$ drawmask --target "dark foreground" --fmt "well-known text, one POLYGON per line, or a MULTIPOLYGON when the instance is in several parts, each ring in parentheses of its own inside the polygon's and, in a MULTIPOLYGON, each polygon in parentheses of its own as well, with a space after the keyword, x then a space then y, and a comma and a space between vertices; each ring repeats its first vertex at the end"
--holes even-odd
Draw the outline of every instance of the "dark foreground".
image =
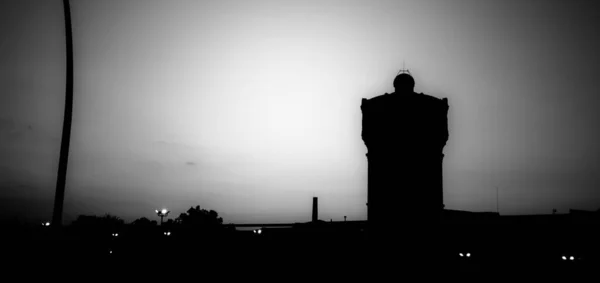
POLYGON ((566 244, 522 237, 473 241, 442 238, 436 243, 417 239, 404 243, 392 243, 386 240, 372 239, 365 232, 348 234, 288 233, 264 230, 261 234, 250 232, 229 231, 208 236, 200 234, 183 236, 158 234, 140 236, 123 234, 109 237, 94 237, 47 231, 43 236, 25 238, 9 237, 4 239, 3 265, 7 271, 25 275, 43 275, 41 271, 81 276, 80 279, 92 279, 96 277, 109 277, 118 278, 122 274, 151 278, 155 276, 185 276, 211 282, 208 278, 216 278, 222 280, 244 280, 291 281, 295 278, 330 278, 344 280, 364 280, 383 282, 390 278, 398 279, 416 275, 420 278, 471 278, 475 279, 514 278, 525 275, 551 278, 555 276, 599 276, 598 246, 585 242, 566 244))

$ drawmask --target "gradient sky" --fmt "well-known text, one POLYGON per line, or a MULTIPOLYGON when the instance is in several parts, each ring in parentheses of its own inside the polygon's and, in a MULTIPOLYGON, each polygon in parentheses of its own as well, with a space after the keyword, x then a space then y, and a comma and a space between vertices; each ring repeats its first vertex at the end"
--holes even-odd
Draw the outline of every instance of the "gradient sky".
MULTIPOLYGON (((444 152, 444 200, 446 208, 473 211, 496 211, 496 187, 499 188, 500 214, 547 214, 554 208, 565 214, 569 208, 594 210, 600 208, 600 77, 599 5, 597 1, 461 1, 321 1, 108 1, 72 0, 75 73, 73 126, 65 202, 65 224, 80 214, 113 214, 129 221, 144 216, 155 220, 154 209, 168 207, 175 216, 196 205, 217 211, 226 223, 309 222, 313 195, 319 197, 319 219, 366 220, 367 152, 361 138, 360 100, 393 91, 392 80, 404 62, 416 79, 416 91, 449 99, 449 140, 444 152)), ((50 220, 55 188, 65 96, 65 51, 62 1, 1 1, 0 8, 0 194, 2 217, 36 221, 50 220)))

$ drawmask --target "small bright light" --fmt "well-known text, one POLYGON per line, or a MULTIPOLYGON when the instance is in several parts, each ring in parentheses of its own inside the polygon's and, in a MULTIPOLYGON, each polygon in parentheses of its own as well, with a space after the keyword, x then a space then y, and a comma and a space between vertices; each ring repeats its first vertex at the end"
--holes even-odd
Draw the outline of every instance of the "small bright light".
POLYGON ((463 253, 459 253, 460 257, 463 257, 463 253))
POLYGON ((262 230, 260 228, 258 231, 258 234, 261 234, 262 232, 262 230))
POLYGON ((50 222, 44 222, 43 221, 42 226, 50 226, 50 222))
POLYGON ((111 251, 113 250, 109 251, 110 254, 114 253, 111 251))
POLYGON ((472 254, 468 253, 466 255, 467 257, 471 257, 469 256, 472 254))
POLYGON ((116 233, 115 236, 118 236, 118 233, 116 233))
POLYGON ((168 237, 171 233, 169 232, 167 232, 168 237))
POLYGON ((563 261, 564 260, 567 260, 567 257, 566 256, 562 256, 563 261))
POLYGON ((167 212, 167 209, 162 209, 161 213, 164 214, 168 213, 167 212))
POLYGON ((569 258, 572 262, 574 259, 574 257, 572 256, 569 258))

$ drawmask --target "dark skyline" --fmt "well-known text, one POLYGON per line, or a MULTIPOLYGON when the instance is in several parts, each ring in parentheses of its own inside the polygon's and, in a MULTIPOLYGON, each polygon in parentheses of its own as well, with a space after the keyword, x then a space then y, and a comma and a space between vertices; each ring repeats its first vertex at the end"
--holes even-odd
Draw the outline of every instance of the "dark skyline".
MULTIPOLYGON (((318 196, 320 219, 366 219, 367 162, 360 132, 361 123, 360 100, 393 91, 392 81, 404 61, 416 79, 415 91, 450 99, 449 129, 452 134, 444 150, 444 201, 448 209, 495 212, 498 186, 500 214, 566 213, 569 208, 593 210, 600 208, 600 157, 599 66, 598 4, 591 1, 305 1, 300 4, 282 1, 72 1, 75 71, 73 128, 65 202, 65 224, 80 214, 114 214, 128 221, 144 216, 154 220, 153 210, 166 206, 176 214, 195 204, 218 211, 226 223, 289 223, 310 221, 311 196, 318 196)), ((0 5, 0 91, 0 199, 4 218, 18 216, 34 220, 51 219, 63 114, 65 63, 64 25, 61 1, 3 1, 0 5)))

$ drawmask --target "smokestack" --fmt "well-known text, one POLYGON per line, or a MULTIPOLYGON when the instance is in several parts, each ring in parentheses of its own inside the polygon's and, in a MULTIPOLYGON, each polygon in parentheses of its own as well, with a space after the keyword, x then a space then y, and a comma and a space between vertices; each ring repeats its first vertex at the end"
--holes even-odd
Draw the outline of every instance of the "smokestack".
POLYGON ((318 218, 318 199, 317 197, 313 197, 313 203, 312 218, 312 222, 317 222, 318 218))

